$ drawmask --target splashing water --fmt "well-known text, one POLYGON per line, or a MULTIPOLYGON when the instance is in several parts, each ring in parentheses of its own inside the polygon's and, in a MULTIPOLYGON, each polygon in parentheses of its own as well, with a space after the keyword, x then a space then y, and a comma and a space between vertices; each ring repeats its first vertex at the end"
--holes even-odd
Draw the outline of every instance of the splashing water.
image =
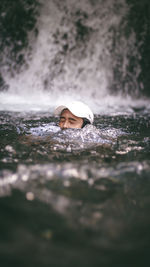
MULTIPOLYGON (((40 13, 36 26, 38 30, 38 34, 36 38, 30 32, 29 37, 30 48, 23 52, 26 55, 31 48, 30 57, 25 57, 27 62, 21 72, 12 76, 4 67, 2 72, 6 83, 9 85, 9 91, 0 93, 1 110, 48 110, 52 111, 53 107, 65 100, 75 99, 82 100, 89 104, 95 113, 109 113, 110 111, 126 113, 127 112, 132 112, 133 100, 128 94, 125 99, 121 95, 122 91, 127 92, 134 91, 134 95, 138 93, 140 85, 136 82, 140 71, 139 60, 140 56, 136 42, 136 37, 133 31, 130 31, 130 35, 126 37, 127 22, 126 18, 129 12, 129 8, 125 0, 102 1, 91 1, 85 0, 77 3, 75 0, 59 2, 60 1, 41 1, 40 13), (132 73, 128 69, 133 58, 135 63, 134 70, 132 73), (115 78, 114 73, 117 69, 118 79, 115 78), (117 96, 110 95, 112 90, 113 93, 117 92, 117 96)), ((136 100, 133 105, 141 106, 150 105, 148 100, 136 100)))

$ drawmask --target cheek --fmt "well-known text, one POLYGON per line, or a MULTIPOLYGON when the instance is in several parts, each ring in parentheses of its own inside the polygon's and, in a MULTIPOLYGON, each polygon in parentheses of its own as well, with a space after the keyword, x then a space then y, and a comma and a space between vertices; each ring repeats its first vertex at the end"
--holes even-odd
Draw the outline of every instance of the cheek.
POLYGON ((79 125, 81 129, 83 124, 83 119, 81 121, 80 119, 79 125))
POLYGON ((60 128, 63 126, 63 122, 59 122, 59 124, 58 124, 60 128))
POLYGON ((83 120, 79 120, 81 121, 76 122, 72 128, 82 128, 83 122, 83 120))

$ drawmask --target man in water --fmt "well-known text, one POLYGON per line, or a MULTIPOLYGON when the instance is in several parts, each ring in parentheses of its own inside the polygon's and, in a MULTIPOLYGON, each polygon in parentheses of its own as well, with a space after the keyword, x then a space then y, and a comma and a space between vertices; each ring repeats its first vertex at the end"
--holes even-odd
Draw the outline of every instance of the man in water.
POLYGON ((59 126, 61 129, 76 128, 82 128, 86 125, 89 124, 93 124, 94 118, 93 112, 91 110, 88 106, 80 101, 75 101, 71 102, 66 105, 61 105, 56 108, 54 112, 55 116, 59 116, 60 117, 59 122, 59 126))

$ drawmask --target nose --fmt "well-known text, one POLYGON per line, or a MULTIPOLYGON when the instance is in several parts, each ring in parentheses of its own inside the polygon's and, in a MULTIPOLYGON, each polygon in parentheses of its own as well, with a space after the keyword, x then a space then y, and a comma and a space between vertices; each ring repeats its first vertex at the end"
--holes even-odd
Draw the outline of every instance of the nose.
POLYGON ((66 120, 63 124, 63 129, 68 129, 69 127, 68 121, 66 120))

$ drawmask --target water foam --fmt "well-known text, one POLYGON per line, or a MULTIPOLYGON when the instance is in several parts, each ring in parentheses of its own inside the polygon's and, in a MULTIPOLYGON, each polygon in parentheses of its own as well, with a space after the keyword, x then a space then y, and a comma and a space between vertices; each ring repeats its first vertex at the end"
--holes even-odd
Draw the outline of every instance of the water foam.
MULTIPOLYGON (((32 34, 30 34, 30 45, 32 48, 32 55, 28 63, 28 67, 12 78, 8 73, 5 73, 5 80, 9 87, 9 91, 0 93, 0 98, 1 110, 39 110, 48 110, 52 111, 54 107, 64 101, 69 101, 73 99, 82 100, 88 104, 93 109, 94 113, 108 113, 114 111, 114 113, 121 112, 121 113, 132 112, 133 99, 130 96, 122 97, 121 92, 116 96, 110 95, 110 90, 114 82, 113 70, 118 64, 118 55, 121 57, 122 65, 118 66, 120 73, 122 73, 122 77, 126 77, 128 71, 129 61, 128 54, 131 54, 138 58, 138 51, 135 45, 136 41, 133 31, 127 39, 123 33, 126 26, 125 16, 126 18, 129 8, 124 0, 103 1, 103 0, 95 2, 85 0, 78 3, 74 0, 68 1, 67 0, 60 4, 58 0, 52 1, 46 1, 41 1, 42 6, 41 10, 41 14, 38 20, 37 25, 39 32, 36 42, 32 38, 32 34), (117 31, 120 36, 116 39, 117 43, 114 48, 113 44, 117 31)), ((137 63, 136 73, 131 80, 138 91, 137 77, 140 72, 140 68, 137 63)), ((148 101, 142 100, 137 100, 135 105, 145 106, 150 105, 148 101)), ((122 81, 118 81, 119 87, 122 81)))

